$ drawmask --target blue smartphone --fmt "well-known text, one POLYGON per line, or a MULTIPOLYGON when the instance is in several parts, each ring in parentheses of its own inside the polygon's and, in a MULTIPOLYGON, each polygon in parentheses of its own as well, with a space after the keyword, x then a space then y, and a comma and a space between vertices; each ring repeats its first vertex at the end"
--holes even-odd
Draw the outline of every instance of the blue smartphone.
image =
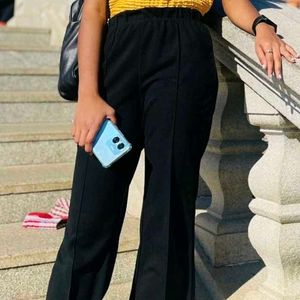
POLYGON ((124 155, 131 150, 132 146, 130 142, 128 141, 120 130, 110 119, 106 118, 103 122, 93 142, 93 148, 92 152, 98 159, 104 168, 108 168, 110 166, 124 155))

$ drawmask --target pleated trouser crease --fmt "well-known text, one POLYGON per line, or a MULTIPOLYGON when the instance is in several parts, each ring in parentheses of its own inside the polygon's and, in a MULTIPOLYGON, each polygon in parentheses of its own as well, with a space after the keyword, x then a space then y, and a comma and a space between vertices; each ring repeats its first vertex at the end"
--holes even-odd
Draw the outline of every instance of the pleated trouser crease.
POLYGON ((86 153, 82 147, 77 146, 77 151, 72 188, 69 218, 48 285, 47 300, 99 300, 103 298, 108 288, 115 262, 119 239, 127 204, 128 189, 138 163, 141 150, 145 150, 145 166, 144 191, 140 230, 140 241, 131 290, 130 300, 195 300, 194 253, 194 228, 195 202, 197 194, 200 162, 208 141, 218 88, 218 80, 211 37, 199 11, 183 7, 147 7, 142 9, 124 11, 112 17, 107 25, 101 50, 101 64, 99 78, 101 95, 116 111, 118 126, 133 146, 132 150, 108 168, 103 168, 97 158, 86 153))

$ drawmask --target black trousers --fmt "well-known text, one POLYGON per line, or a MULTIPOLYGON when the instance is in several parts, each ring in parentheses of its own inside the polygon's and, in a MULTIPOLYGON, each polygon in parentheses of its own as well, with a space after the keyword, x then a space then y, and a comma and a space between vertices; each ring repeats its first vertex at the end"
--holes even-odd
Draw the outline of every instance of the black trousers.
POLYGON ((7 22, 12 16, 13 18, 14 8, 14 0, 0 0, 0 22, 7 22))
POLYGON ((95 156, 88 155, 81 146, 77 146, 77 152, 70 205, 69 218, 62 243, 59 249, 48 286, 47 300, 101 300, 108 289, 116 257, 119 238, 127 203, 128 189, 138 163, 141 150, 145 150, 145 164, 144 191, 140 231, 140 241, 131 292, 130 300, 193 300, 195 287, 194 270, 194 228, 195 202, 197 194, 200 162, 208 141, 218 88, 218 80, 211 38, 207 27, 203 24, 200 12, 194 9, 179 7, 148 7, 141 9, 120 12, 109 20, 102 54, 100 78, 100 94, 116 110, 118 126, 133 146, 132 150, 107 169, 103 168, 95 156))

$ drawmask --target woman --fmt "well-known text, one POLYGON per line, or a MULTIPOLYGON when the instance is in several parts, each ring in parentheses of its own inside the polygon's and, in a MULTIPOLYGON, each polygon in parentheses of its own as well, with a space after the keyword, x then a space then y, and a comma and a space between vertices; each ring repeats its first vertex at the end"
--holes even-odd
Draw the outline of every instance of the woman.
MULTIPOLYGON (((47 300, 87 299, 98 300, 103 298, 109 285, 116 257, 119 237, 126 209, 128 188, 139 160, 140 150, 145 150, 145 182, 140 232, 140 242, 130 296, 130 300, 195 300, 194 255, 194 219, 200 161, 208 141, 218 88, 218 81, 211 38, 208 30, 202 22, 202 16, 211 8, 212 0, 154 1, 109 0, 110 18, 107 25, 107 8, 104 0, 85 0, 78 45, 79 69, 79 96, 72 128, 72 135, 77 145, 77 151, 68 224, 52 271, 47 294, 47 300), (110 118, 121 130, 133 146, 132 150, 106 170, 92 153, 92 141, 105 117, 110 118)), ((270 76, 274 72, 279 79, 282 73, 281 56, 293 63, 297 55, 294 50, 276 35, 274 27, 263 21, 256 26, 256 49, 259 60, 270 76)), ((252 23, 260 15, 248 0, 223 0, 224 9, 232 22, 245 31, 252 33, 252 23)))

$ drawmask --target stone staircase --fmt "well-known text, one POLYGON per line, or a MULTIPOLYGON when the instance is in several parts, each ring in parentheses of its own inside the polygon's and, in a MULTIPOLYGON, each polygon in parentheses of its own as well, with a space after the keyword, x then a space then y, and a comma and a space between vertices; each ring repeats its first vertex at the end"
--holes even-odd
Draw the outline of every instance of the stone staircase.
MULTIPOLYGON (((32 211, 49 211, 57 197, 69 197, 70 193, 76 148, 70 134, 74 103, 61 99, 57 92, 57 84, 59 49, 48 46, 50 38, 50 31, 43 29, 34 29, 12 28, 0 28, 0 215, 0 300, 25 299, 44 299, 51 270, 65 229, 54 230, 32 229, 23 228, 21 224, 26 213, 32 211)), ((116 265, 110 287, 105 299, 124 300, 128 299, 138 244, 138 219, 127 214, 122 231, 116 265)))

